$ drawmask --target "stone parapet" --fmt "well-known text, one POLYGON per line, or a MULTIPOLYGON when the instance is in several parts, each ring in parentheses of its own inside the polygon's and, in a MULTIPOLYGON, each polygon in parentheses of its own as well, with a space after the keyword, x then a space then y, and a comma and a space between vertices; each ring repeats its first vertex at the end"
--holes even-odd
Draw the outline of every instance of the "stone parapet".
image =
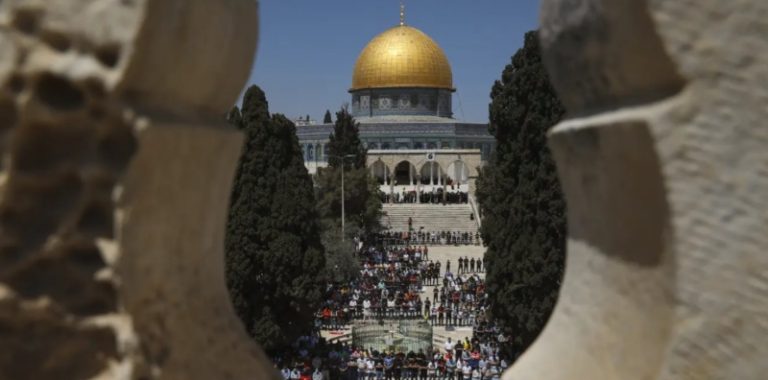
POLYGON ((768 115, 768 92, 764 89, 768 74, 768 43, 765 24, 768 3, 760 0, 720 1, 544 0, 540 36, 551 78, 568 111, 568 118, 553 130, 550 140, 567 200, 568 230, 568 257, 562 291, 552 318, 540 337, 504 377, 511 380, 542 379, 763 379, 768 369, 768 241, 768 130, 763 126, 768 115))
POLYGON ((279 378, 234 315, 224 283, 223 237, 229 192, 243 138, 224 123, 223 115, 234 102, 250 70, 257 40, 257 2, 244 0, 96 0, 8 0, 0 4, 0 225, 0 379, 223 379, 279 378))

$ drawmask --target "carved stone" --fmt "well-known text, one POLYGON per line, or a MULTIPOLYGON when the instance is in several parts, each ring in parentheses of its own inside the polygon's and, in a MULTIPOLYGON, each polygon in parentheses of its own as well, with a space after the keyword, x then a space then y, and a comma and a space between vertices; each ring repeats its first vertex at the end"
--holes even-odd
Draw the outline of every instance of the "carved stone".
POLYGON ((257 2, 246 0, 0 0, 0 264, 0 379, 241 379, 278 378, 259 348, 248 338, 232 310, 224 284, 223 237, 229 190, 243 139, 223 123, 223 115, 234 102, 250 71, 257 40, 257 2))
POLYGON ((759 0, 681 2, 669 0, 547 0, 543 5, 541 37, 546 61, 554 83, 569 112, 569 118, 554 129, 550 139, 567 200, 569 237, 566 273, 558 305, 544 333, 503 378, 516 380, 537 379, 763 379, 768 368, 768 202, 768 130, 764 126, 768 113, 768 57, 767 3, 759 0))

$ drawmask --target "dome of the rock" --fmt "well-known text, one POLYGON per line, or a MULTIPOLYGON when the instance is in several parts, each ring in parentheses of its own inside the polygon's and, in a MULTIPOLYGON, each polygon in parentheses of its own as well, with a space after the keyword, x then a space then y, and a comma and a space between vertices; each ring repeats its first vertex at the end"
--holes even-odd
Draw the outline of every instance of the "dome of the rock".
POLYGON ((380 34, 370 41, 358 57, 355 67, 351 91, 378 88, 433 88, 453 90, 452 71, 448 60, 444 52, 437 43, 420 30, 406 25, 399 25, 380 34))

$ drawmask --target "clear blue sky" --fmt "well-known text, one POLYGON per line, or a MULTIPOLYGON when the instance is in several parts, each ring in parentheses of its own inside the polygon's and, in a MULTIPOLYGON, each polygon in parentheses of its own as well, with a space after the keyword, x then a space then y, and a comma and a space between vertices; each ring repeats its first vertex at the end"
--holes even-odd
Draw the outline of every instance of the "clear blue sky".
MULTIPOLYGON (((291 118, 307 115, 320 120, 327 108, 333 112, 350 99, 347 91, 350 86, 354 64, 360 52, 372 37, 399 23, 399 0, 261 0, 261 7, 259 48, 249 84, 258 84, 266 92, 272 113, 282 113, 291 118)), ((406 0, 406 23, 420 29, 433 38, 445 51, 452 66, 457 93, 454 97, 454 112, 457 119, 475 122, 487 122, 490 89, 516 50, 521 47, 524 33, 537 27, 539 0, 406 0)))

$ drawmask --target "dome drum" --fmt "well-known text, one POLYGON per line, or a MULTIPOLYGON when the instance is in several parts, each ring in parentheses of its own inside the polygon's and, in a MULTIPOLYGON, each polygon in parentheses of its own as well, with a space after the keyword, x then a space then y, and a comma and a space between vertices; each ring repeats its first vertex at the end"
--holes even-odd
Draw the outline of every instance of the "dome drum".
POLYGON ((390 116, 394 115, 435 116, 448 118, 452 117, 452 90, 439 88, 371 88, 351 91, 352 97, 352 103, 351 112, 354 117, 390 116))

